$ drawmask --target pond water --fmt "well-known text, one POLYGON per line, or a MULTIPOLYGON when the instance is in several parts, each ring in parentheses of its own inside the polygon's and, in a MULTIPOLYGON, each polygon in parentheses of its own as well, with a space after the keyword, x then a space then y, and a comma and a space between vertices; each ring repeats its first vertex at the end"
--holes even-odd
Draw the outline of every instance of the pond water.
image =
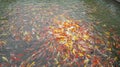
POLYGON ((102 67, 119 67, 120 65, 120 56, 119 58, 120 52, 120 3, 116 1, 112 0, 73 0, 20 0, 3 0, 5 1, 0 0, 0 67, 74 67, 97 67, 95 66, 102 67))

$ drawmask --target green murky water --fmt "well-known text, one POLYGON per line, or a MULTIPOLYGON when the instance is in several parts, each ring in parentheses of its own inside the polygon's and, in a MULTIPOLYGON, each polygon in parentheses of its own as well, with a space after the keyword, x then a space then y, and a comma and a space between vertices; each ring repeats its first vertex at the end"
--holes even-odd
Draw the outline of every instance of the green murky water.
MULTIPOLYGON (((78 2, 79 3, 80 1, 82 1, 82 0, 75 0, 73 1, 73 0, 66 0, 64 1, 64 0, 60 0, 59 2, 58 0, 35 0, 35 1, 29 0, 28 2, 27 0, 19 0, 17 1, 17 0, 2 0, 0 1, 0 16, 1 18, 0 18, 2 20, 2 19, 8 19, 8 15, 7 14, 12 11, 12 9, 9 9, 9 7, 11 7, 14 6, 16 3, 56 3, 56 4, 59 4, 64 7, 64 8, 73 10, 75 12, 71 13, 73 15, 79 16, 79 14, 80 12, 85 11, 85 10, 89 12, 87 14, 89 16, 90 20, 92 20, 92 21, 100 21, 101 22, 101 24, 106 24, 108 27, 111 27, 112 26, 114 27, 115 26, 115 28, 117 30, 117 34, 120 34, 120 29, 119 28, 120 26, 119 26, 119 21, 120 21, 119 17, 120 18, 120 4, 117 2, 113 0, 110 0, 108 1, 108 0, 83 0, 86 3, 84 5, 87 6, 88 9, 85 8, 85 7, 82 7, 81 6, 79 7, 79 6, 76 6, 77 9, 74 8, 74 7, 71 7, 74 4, 78 2), (76 9, 74 10, 74 9, 76 9), (73 9, 72 8, 73 8, 73 9), (84 9, 85 8, 85 9, 84 9)), ((83 16, 82 18, 86 19, 86 17, 83 16)), ((77 18, 77 17, 76 17, 77 18)), ((79 18, 78 19, 79 19, 79 18)))

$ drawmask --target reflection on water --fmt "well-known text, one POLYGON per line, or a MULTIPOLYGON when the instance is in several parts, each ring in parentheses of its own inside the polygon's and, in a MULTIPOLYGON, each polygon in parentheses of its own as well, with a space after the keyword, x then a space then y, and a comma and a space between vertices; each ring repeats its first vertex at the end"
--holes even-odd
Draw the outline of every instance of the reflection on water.
POLYGON ((120 66, 120 56, 119 58, 120 50, 120 40, 119 33, 120 33, 119 29, 120 27, 119 23, 120 11, 119 13, 120 8, 120 4, 112 0, 73 0, 38 0, 34 1, 30 0, 29 1, 25 0, 15 1, 17 0, 5 0, 0 2, 0 67, 14 67, 18 66, 25 67, 40 67, 38 66, 47 67, 64 67, 71 66, 80 67, 88 66, 86 67, 95 66, 103 66, 105 67, 120 66), (104 59, 105 61, 102 60, 104 59))

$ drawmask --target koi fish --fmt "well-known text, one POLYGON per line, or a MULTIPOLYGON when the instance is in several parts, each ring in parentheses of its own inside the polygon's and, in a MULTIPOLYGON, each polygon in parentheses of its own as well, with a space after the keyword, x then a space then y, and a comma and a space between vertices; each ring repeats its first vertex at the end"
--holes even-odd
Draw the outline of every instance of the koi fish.
POLYGON ((8 59, 4 56, 3 55, 2 59, 7 62, 8 62, 8 59))

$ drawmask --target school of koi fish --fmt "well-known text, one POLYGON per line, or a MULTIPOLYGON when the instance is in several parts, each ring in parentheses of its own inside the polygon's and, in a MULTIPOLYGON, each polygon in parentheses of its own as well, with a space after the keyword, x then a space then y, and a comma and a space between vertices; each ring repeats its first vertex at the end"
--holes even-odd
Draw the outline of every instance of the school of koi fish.
MULTIPOLYGON (((104 25, 102 26, 104 27, 97 28, 97 25, 101 22, 86 22, 82 20, 76 20, 67 16, 61 15, 53 17, 52 20, 46 21, 45 18, 40 22, 42 22, 44 23, 37 24, 40 23, 36 21, 37 20, 39 21, 39 17, 35 17, 35 20, 33 19, 32 21, 28 20, 23 20, 24 17, 18 13, 16 13, 16 15, 20 15, 19 18, 12 17, 12 19, 8 21, 10 21, 14 19, 15 21, 10 23, 9 32, 11 37, 5 40, 8 40, 11 45, 4 45, 9 43, 1 39, 0 42, 0 51, 1 49, 0 57, 1 55, 0 62, 0 67, 120 67, 118 66, 120 65, 116 64, 119 60, 120 50, 119 51, 120 45, 120 37, 113 32, 115 30, 112 28, 108 30, 103 30, 108 26, 104 25), (8 50, 7 53, 3 53, 6 51, 4 50, 8 50), (23 23, 25 22, 30 22, 28 23, 23 23), (115 55, 115 56, 113 55, 114 53, 115 55), (19 22, 16 21, 18 21, 19 19, 19 22)), ((19 11, 20 11, 22 9, 15 9, 19 11)), ((54 14, 50 12, 49 14, 52 15, 54 14)))

